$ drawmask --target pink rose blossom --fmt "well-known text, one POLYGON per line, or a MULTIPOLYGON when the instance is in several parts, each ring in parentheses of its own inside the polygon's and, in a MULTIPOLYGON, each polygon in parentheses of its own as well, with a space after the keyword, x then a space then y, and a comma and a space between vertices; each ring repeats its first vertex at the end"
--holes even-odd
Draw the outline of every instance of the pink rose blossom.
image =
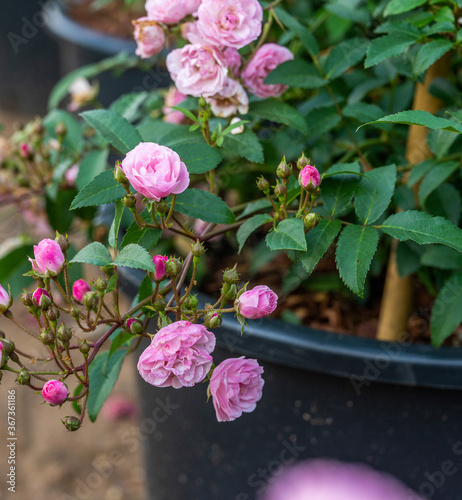
POLYGON ((46 402, 52 405, 60 405, 66 400, 68 396, 68 392, 67 388, 63 382, 56 380, 48 380, 44 385, 42 391, 42 395, 46 402))
POLYGON ((147 17, 143 17, 133 21, 134 27, 135 25, 134 37, 137 43, 136 54, 142 58, 149 58, 154 55, 159 53, 163 48, 165 41, 165 36, 164 31, 160 25, 147 17))
POLYGON ((50 239, 43 239, 36 247, 34 244, 34 252, 35 260, 29 259, 34 270, 49 277, 53 277, 59 274, 62 270, 65 258, 63 253, 58 243, 50 239))
POLYGON ((121 165, 124 172, 127 178, 132 185, 134 189, 149 199, 157 201, 172 194, 179 194, 186 190, 189 185, 189 174, 185 165, 181 160, 178 154, 169 148, 155 143, 145 142, 147 143, 141 143, 127 154, 121 165))
POLYGON ((226 64, 232 75, 232 76, 237 77, 242 63, 241 58, 239 53, 236 49, 231 47, 227 47, 223 52, 226 64))
POLYGON ((317 169, 313 166, 307 165, 300 171, 299 178, 299 183, 304 189, 309 187, 313 188, 317 188, 320 184, 321 180, 320 175, 317 169))
POLYGON ((276 309, 278 298, 276 294, 266 285, 260 285, 243 293, 235 302, 235 306, 238 313, 248 319, 256 319, 261 318, 270 314, 276 309))
POLYGON ((198 29, 197 20, 193 22, 188 22, 181 25, 181 33, 182 37, 189 41, 192 44, 197 44, 205 46, 208 45, 206 41, 203 38, 198 29))
POLYGON ((65 180, 68 187, 75 187, 76 182, 79 171, 79 164, 74 164, 65 172, 64 177, 65 180))
POLYGON ((423 500, 420 496, 413 492, 392 476, 378 472, 366 465, 360 464, 344 463, 321 459, 315 459, 301 462, 284 470, 280 476, 271 479, 265 495, 259 498, 266 500, 354 500, 362 499, 375 500, 423 500))
POLYGON ((86 293, 91 291, 91 287, 90 286, 85 280, 81 279, 79 279, 73 283, 72 292, 74 299, 80 303, 84 302, 83 301, 83 298, 86 293))
POLYGON ((147 0, 145 6, 148 18, 152 20, 169 24, 178 22, 189 14, 195 14, 199 7, 201 0, 147 0))
POLYGON ((262 30, 263 10, 258 0, 203 0, 198 10, 198 29, 204 39, 211 45, 220 46, 233 47, 237 49, 241 48, 249 44, 260 36, 262 30))
POLYGON ((156 271, 155 274, 155 279, 158 281, 162 281, 162 279, 164 279, 166 273, 165 272, 165 263, 168 261, 169 257, 167 256, 157 255, 153 257, 153 262, 155 266, 156 271))
POLYGON ((33 292, 32 297, 32 299, 35 306, 40 307, 45 307, 50 305, 51 303, 51 298, 47 290, 43 288, 38 288, 33 292))
POLYGON ((206 101, 210 104, 212 112, 218 117, 227 118, 234 115, 238 112, 245 115, 248 111, 248 97, 242 85, 236 80, 227 77, 223 89, 218 93, 213 96, 206 98, 206 101))
POLYGON ((288 87, 281 84, 265 84, 264 81, 268 74, 282 63, 292 59, 294 56, 290 50, 282 46, 273 43, 269 43, 261 46, 254 55, 243 72, 242 77, 245 85, 251 93, 262 98, 277 97, 283 94, 288 87))
POLYGON ((205 326, 191 323, 187 321, 178 321, 161 329, 154 337, 151 344, 140 356, 137 367, 141 376, 146 382, 159 387, 173 387, 177 389, 183 386, 190 387, 204 380, 212 365, 213 360, 210 354, 214 349, 216 341, 214 334, 208 331, 205 326))
POLYGON ((222 90, 227 76, 228 70, 223 56, 215 47, 208 47, 197 44, 191 44, 179 49, 174 50, 167 56, 166 63, 171 76, 180 92, 184 94, 197 97, 204 96, 210 96, 215 94, 222 90))
POLYGON ((186 99, 186 95, 180 92, 175 86, 171 86, 167 92, 165 96, 164 102, 165 104, 162 110, 164 114, 164 121, 169 123, 180 124, 185 119, 185 115, 180 111, 175 110, 170 107, 179 105, 182 101, 186 99))
POLYGON ((0 285, 0 314, 2 314, 6 312, 10 306, 11 299, 7 291, 0 285))
POLYGON ((228 359, 219 364, 214 370, 210 382, 210 391, 213 398, 213 402, 218 421, 222 422, 227 421, 232 421, 241 416, 243 412, 250 413, 256 408, 256 403, 261 399, 264 382, 262 378, 263 369, 256 360, 241 358, 228 359))

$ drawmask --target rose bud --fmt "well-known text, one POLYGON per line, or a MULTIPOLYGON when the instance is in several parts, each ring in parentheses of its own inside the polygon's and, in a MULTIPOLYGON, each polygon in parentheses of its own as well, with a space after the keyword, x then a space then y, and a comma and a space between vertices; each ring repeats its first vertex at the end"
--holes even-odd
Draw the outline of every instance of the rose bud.
POLYGON ((32 296, 33 304, 34 305, 44 311, 48 309, 52 303, 52 300, 49 294, 46 289, 42 288, 38 288, 33 292, 32 296))
POLYGON ((153 262, 155 266, 155 275, 154 277, 155 281, 162 281, 165 277, 166 272, 165 269, 165 263, 168 261, 169 257, 167 256, 157 255, 153 257, 153 262))
POLYGON ((124 172, 119 162, 117 162, 114 169, 114 177, 116 181, 124 186, 129 186, 129 184, 124 172))
POLYGON ((215 348, 216 340, 214 334, 208 331, 205 326, 184 321, 178 321, 160 329, 154 337, 151 344, 140 356, 137 367, 142 378, 151 385, 162 387, 172 387, 177 389, 181 387, 190 387, 204 380, 211 368, 213 360, 210 354, 215 348))
POLYGON ((68 328, 65 324, 61 324, 57 331, 57 335, 56 335, 59 340, 63 342, 68 342, 72 337, 72 330, 68 328))
POLYGON ((135 28, 134 37, 137 43, 136 55, 137 55, 144 59, 149 58, 162 51, 165 41, 165 36, 164 31, 160 25, 147 17, 142 17, 132 22, 135 28))
POLYGON ((122 163, 122 167, 124 172, 134 189, 146 197, 151 200, 157 201, 172 194, 179 194, 186 190, 190 182, 188 170, 177 153, 167 147, 149 142, 142 142, 127 154, 122 163))
POLYGON ((257 188, 266 194, 269 194, 269 190, 270 186, 268 181, 263 177, 261 177, 257 179, 257 188))
POLYGON ((285 185, 281 184, 277 184, 274 189, 274 193, 276 197, 280 198, 287 194, 287 189, 285 185))
POLYGON ((299 178, 299 184, 304 188, 310 191, 316 189, 320 185, 321 181, 320 175, 317 169, 313 166, 307 165, 300 171, 299 178))
POLYGON ((34 244, 34 252, 35 260, 29 259, 34 270, 48 277, 56 277, 62 270, 65 258, 60 246, 56 241, 49 239, 43 239, 36 247, 34 244))
POLYGON ((88 310, 92 310, 96 308, 98 303, 98 296, 97 292, 93 291, 89 291, 91 292, 86 292, 83 297, 83 303, 86 309, 88 310))
POLYGON ((155 300, 153 304, 154 309, 159 312, 164 312, 167 305, 167 304, 165 300, 162 296, 158 296, 155 300))
POLYGON ((262 378, 263 369, 255 359, 236 358, 228 359, 219 364, 213 372, 210 381, 210 392, 212 396, 218 422, 232 421, 241 416, 243 412, 252 412, 256 407, 256 403, 261 399, 264 382, 262 378))
POLYGON ((7 291, 0 285, 0 315, 5 313, 9 308, 11 306, 12 300, 12 299, 7 291))
POLYGON ((220 315, 216 312, 214 311, 209 311, 204 317, 204 325, 208 328, 212 329, 220 327, 222 323, 222 319, 220 315))
POLYGON ((133 318, 129 318, 126 322, 127 330, 133 335, 139 335, 143 333, 143 324, 137 319, 133 318))
POLYGON ((76 281, 75 281, 72 288, 72 294, 74 298, 77 302, 81 303, 83 302, 83 298, 86 293, 91 291, 91 287, 90 286, 85 280, 81 279, 80 279, 76 281))
POLYGON ((231 285, 233 284, 237 284, 239 281, 239 274, 236 269, 236 265, 233 268, 225 270, 223 274, 223 279, 224 283, 227 283, 231 285))
POLYGON ((56 307, 52 306, 47 309, 46 314, 52 325, 55 329, 57 320, 59 318, 60 314, 59 310, 56 307))
POLYGON ((104 295, 105 290, 106 290, 108 285, 107 281, 102 279, 101 276, 97 276, 99 277, 94 281, 94 285, 97 291, 104 295))
POLYGON ((55 240, 58 244, 63 252, 63 253, 67 251, 70 247, 70 241, 67 235, 62 235, 56 231, 56 235, 55 240))
POLYGON ((291 175, 292 169, 290 165, 288 165, 284 156, 282 160, 278 166, 276 170, 276 174, 279 178, 283 179, 287 179, 291 175))
POLYGON ((186 308, 186 309, 194 311, 197 310, 198 304, 199 303, 198 299, 196 295, 188 295, 184 301, 184 305, 186 308))
POLYGON ((237 298, 234 304, 238 313, 242 316, 248 319, 259 319, 272 313, 276 309, 278 297, 270 288, 265 285, 259 285, 250 290, 245 292, 237 298))
POLYGON ((31 306, 33 305, 32 294, 24 289, 23 293, 21 295, 21 300, 26 307, 31 306))
POLYGON ((87 357, 89 353, 90 349, 90 347, 86 339, 80 339, 79 342, 79 351, 84 355, 82 356, 87 357))
POLYGON ((98 83, 92 85, 85 77, 77 77, 72 83, 69 87, 69 91, 71 98, 71 102, 67 108, 71 111, 76 111, 80 108, 94 101, 97 96, 99 91, 99 87, 98 83))
POLYGON ((317 226, 321 217, 318 214, 314 213, 310 213, 304 216, 303 220, 304 224, 307 229, 310 230, 317 226))
POLYGON ((297 167, 300 171, 301 170, 305 167, 310 164, 311 160, 305 156, 304 152, 302 152, 302 155, 298 158, 297 163, 297 167))
POLYGON ((182 269, 182 264, 180 260, 176 258, 170 257, 172 258, 169 258, 165 265, 165 271, 168 276, 173 279, 175 278, 181 273, 182 269))
POLYGON ((61 420, 64 425, 68 431, 75 431, 79 429, 81 425, 81 424, 80 420, 76 417, 72 416, 66 416, 61 420))
POLYGON ((1 343, 2 341, 3 348, 2 348, 6 355, 8 356, 14 351, 15 347, 15 345, 13 341, 5 339, 2 339, 1 343))
POLYGON ((43 344, 49 346, 54 346, 55 336, 51 330, 47 329, 46 329, 39 334, 39 338, 43 344))
POLYGON ((23 367, 18 375, 16 379, 16 382, 21 385, 28 385, 30 382, 31 377, 29 372, 23 367))

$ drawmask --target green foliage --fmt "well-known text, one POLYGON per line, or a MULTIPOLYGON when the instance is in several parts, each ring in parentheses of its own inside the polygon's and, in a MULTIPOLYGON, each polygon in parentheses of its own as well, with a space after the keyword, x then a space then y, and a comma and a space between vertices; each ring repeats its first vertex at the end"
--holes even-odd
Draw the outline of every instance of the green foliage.
POLYGON ((247 159, 252 162, 263 163, 264 159, 263 150, 261 143, 255 133, 246 128, 244 132, 240 134, 234 135, 229 134, 224 137, 223 149, 233 155, 237 155, 247 159))
POLYGON ((348 210, 358 185, 360 177, 356 174, 360 174, 360 167, 358 162, 347 164, 340 164, 332 166, 327 172, 327 175, 333 175, 325 179, 322 183, 321 198, 325 208, 331 216, 339 216, 345 214, 348 210))
POLYGON ((200 219, 204 221, 219 224, 231 224, 236 221, 233 213, 227 205, 222 199, 215 195, 203 190, 191 188, 176 196, 175 211, 194 218, 200 219))
POLYGON ((76 181, 76 187, 80 190, 94 179, 99 174, 103 172, 106 168, 109 152, 108 147, 100 150, 98 149, 90 152, 84 157, 80 163, 78 175, 76 181))
POLYGON ((266 237, 267 247, 273 251, 278 250, 293 250, 306 251, 307 247, 304 230, 304 225, 302 219, 293 218, 285 219, 278 224, 275 229, 271 230, 266 237))
POLYGON ((453 333, 456 328, 462 321, 462 273, 459 272, 453 275, 443 286, 433 306, 430 324, 431 330, 432 342, 434 346, 439 347, 447 337, 453 333))
POLYGON ((307 250, 301 257, 301 263, 308 274, 312 273, 319 261, 327 251, 340 231, 341 227, 341 222, 337 219, 324 219, 314 228, 308 232, 306 236, 307 250))
POLYGON ((297 130, 305 134, 307 134, 309 130, 305 119, 301 116, 299 112, 291 106, 285 103, 272 99, 268 99, 268 100, 256 102, 251 104, 249 110, 249 114, 257 116, 261 118, 284 124, 297 130))
POLYGON ((217 149, 205 144, 180 144, 171 148, 177 152, 187 167, 189 172, 195 174, 201 174, 209 171, 217 167, 223 159, 220 153, 217 149))
POLYGON ((86 246, 78 252, 70 262, 71 263, 77 262, 90 264, 98 266, 104 266, 108 265, 112 263, 112 259, 110 254, 107 248, 102 244, 98 242, 93 242, 86 246))
POLYGON ((73 201, 70 208, 74 210, 78 208, 106 204, 121 200, 125 194, 125 190, 114 178, 113 170, 103 172, 97 176, 79 192, 73 201))
POLYGON ((136 269, 140 269, 148 271, 155 272, 155 267, 151 257, 145 248, 137 244, 130 244, 125 246, 124 246, 114 261, 114 266, 126 267, 136 269))
POLYGON ((266 214, 257 214, 244 222, 239 228, 236 234, 236 237, 239 244, 239 248, 238 253, 240 253, 248 238, 254 231, 263 225, 271 221, 271 218, 266 214))

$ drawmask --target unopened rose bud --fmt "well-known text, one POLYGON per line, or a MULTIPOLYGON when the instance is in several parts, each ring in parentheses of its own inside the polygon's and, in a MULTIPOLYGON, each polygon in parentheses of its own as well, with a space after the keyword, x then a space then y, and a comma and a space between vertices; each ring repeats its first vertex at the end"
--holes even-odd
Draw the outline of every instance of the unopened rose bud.
POLYGON ((299 175, 299 184, 305 189, 309 191, 313 191, 317 189, 321 182, 321 178, 319 173, 317 169, 313 166, 307 164, 301 171, 299 175))
POLYGON ((97 276, 99 277, 94 281, 94 285, 100 296, 104 295, 105 290, 106 290, 108 285, 107 281, 102 279, 101 276, 97 276))
POLYGON ((34 252, 35 260, 29 259, 34 270, 48 277, 54 277, 61 273, 64 264, 65 258, 60 246, 56 241, 49 239, 44 239, 36 246, 34 246, 34 252))
POLYGON ((309 213, 308 215, 307 213, 303 219, 304 224, 307 229, 310 230, 317 226, 321 217, 318 214, 314 213, 309 213))
POLYGON ((286 179, 290 177, 292 170, 291 166, 287 164, 285 157, 285 155, 277 168, 276 173, 277 176, 282 179, 286 179))
POLYGON ((302 155, 297 161, 297 166, 301 171, 305 166, 309 165, 311 160, 309 159, 302 153, 302 155))
POLYGON ((205 98, 201 96, 202 97, 200 97, 198 102, 200 107, 202 108, 206 108, 207 106, 207 102, 205 98))
POLYGON ((15 348, 15 345, 13 341, 5 339, 2 339, 1 342, 3 346, 3 350, 7 356, 10 356, 13 352, 15 348))
POLYGON ((28 385, 30 382, 31 377, 29 372, 23 367, 18 375, 16 379, 16 382, 21 385, 28 385))
POLYGON ((244 317, 248 319, 259 319, 272 313, 276 309, 278 298, 276 294, 266 285, 255 286, 254 288, 243 293, 237 298, 234 304, 237 312, 244 317))
POLYGON ((274 193, 276 197, 280 198, 287 194, 287 189, 285 185, 281 184, 277 184, 274 189, 274 193))
POLYGON ((81 303, 83 302, 83 298, 86 293, 91 291, 91 287, 90 286, 85 280, 81 279, 79 279, 73 283, 72 290, 72 294, 74 298, 77 302, 81 303))
POLYGON ((78 319, 80 317, 80 313, 81 313, 80 309, 73 306, 72 308, 71 306, 70 314, 74 319, 78 319))
POLYGON ((156 298, 153 304, 154 309, 158 312, 164 312, 167 305, 167 304, 164 298, 160 296, 156 298))
POLYGON ((54 345, 55 337, 52 331, 48 329, 45 329, 39 336, 39 338, 44 345, 50 346, 54 345))
POLYGON ((223 281, 231 285, 233 284, 237 284, 239 281, 239 274, 236 269, 235 265, 233 268, 225 270, 223 274, 223 281))
POLYGON ((67 129, 65 123, 63 122, 61 122, 57 124, 55 128, 55 133, 57 137, 62 139, 66 134, 67 133, 67 129))
POLYGON ((162 215, 168 212, 170 208, 168 204, 163 199, 155 204, 156 211, 161 215, 162 215))
POLYGON ((233 302, 236 299, 238 291, 236 283, 232 285, 231 284, 228 290, 223 296, 225 300, 229 302, 233 302))
POLYGON ((184 304, 186 308, 187 309, 193 311, 197 310, 198 304, 198 299, 196 295, 190 295, 185 299, 184 304))
POLYGON ((202 256, 205 252, 206 251, 204 245, 200 242, 198 241, 192 245, 191 250, 192 254, 194 257, 198 257, 202 256))
POLYGON ((56 234, 55 241, 60 247, 63 253, 65 253, 70 247, 70 241, 67 235, 62 235, 56 231, 56 234))
POLYGON ((209 329, 219 328, 222 324, 222 320, 221 316, 215 311, 211 311, 207 313, 206 314, 204 318, 204 325, 209 329))
POLYGON ((134 209, 136 206, 136 199, 134 195, 132 194, 126 194, 124 197, 123 201, 125 206, 130 209, 134 209))
POLYGON ((123 185, 124 187, 129 185, 127 178, 119 162, 115 165, 114 172, 114 177, 116 181, 117 182, 123 185))
POLYGON ((265 194, 269 194, 269 190, 270 186, 268 181, 263 177, 261 177, 257 179, 257 188, 265 194))
POLYGON ((79 350, 83 355, 85 358, 87 357, 90 350, 90 347, 86 339, 80 339, 79 342, 79 350))
POLYGON ((153 257, 153 263, 155 267, 154 280, 159 282, 163 280, 165 277, 166 272, 165 267, 167 260, 168 262, 169 256, 157 255, 153 257))
POLYGON ((170 278, 174 279, 181 273, 182 269, 182 264, 180 260, 176 258, 171 257, 166 263, 165 265, 165 269, 166 273, 170 278))
POLYGON ((6 353, 3 348, 3 344, 0 340, 0 369, 4 367, 8 361, 8 357, 6 353))
POLYGON ((51 306, 52 302, 52 300, 47 290, 43 288, 37 288, 33 293, 32 295, 33 305, 44 311, 45 311, 51 306))
MULTIPOLYGON (((244 129, 244 124, 241 125, 236 127, 232 129, 230 133, 233 135, 238 135, 244 133, 245 127, 244 129)), ((233 125, 240 122, 241 120, 241 118, 237 117, 233 117, 231 120, 230 124, 233 125)))
POLYGON ((61 420, 64 425, 68 431, 77 431, 80 427, 81 423, 79 419, 76 417, 72 416, 68 416, 66 417, 65 417, 61 420))
POLYGON ((21 300, 25 306, 32 306, 33 304, 32 295, 33 294, 27 291, 25 289, 21 295, 21 300))
POLYGON ((93 291, 89 291, 91 292, 86 292, 83 297, 83 303, 85 307, 87 310, 91 310, 95 309, 98 303, 98 296, 97 292, 93 291))
POLYGON ((8 310, 12 303, 12 296, 11 298, 9 294, 0 284, 0 315, 5 313, 8 310))
POLYGON ((46 311, 46 314, 50 322, 54 323, 54 328, 56 325, 57 319, 59 318, 60 314, 59 310, 56 307, 52 306, 46 311))
POLYGON ((51 405, 55 406, 63 404, 66 400, 68 396, 68 390, 65 384, 58 380, 48 380, 44 385, 42 389, 42 395, 45 401, 51 405))
POLYGON ((69 341, 72 337, 72 330, 70 329, 63 323, 64 324, 61 324, 57 331, 56 337, 61 341, 64 342, 69 341))
POLYGON ((140 320, 134 318, 130 318, 126 321, 127 329, 132 335, 139 335, 143 333, 144 329, 143 330, 143 325, 140 320))

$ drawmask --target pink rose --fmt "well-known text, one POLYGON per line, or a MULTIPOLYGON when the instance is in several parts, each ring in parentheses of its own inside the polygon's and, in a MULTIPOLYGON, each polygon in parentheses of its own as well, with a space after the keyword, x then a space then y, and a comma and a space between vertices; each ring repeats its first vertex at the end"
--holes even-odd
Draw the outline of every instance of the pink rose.
POLYGON ((363 464, 344 463, 322 459, 315 459, 301 462, 284 470, 281 475, 270 479, 268 490, 262 499, 267 500, 294 500, 298 499, 349 500, 367 499, 372 500, 423 500, 420 496, 413 492, 392 476, 378 472, 363 464))
POLYGON ((134 27, 135 25, 134 37, 137 43, 136 54, 142 58, 148 58, 160 52, 163 48, 165 41, 165 37, 164 30, 155 21, 151 20, 147 17, 143 17, 133 21, 134 27))
POLYGON ((174 50, 167 56, 166 63, 171 76, 180 92, 184 94, 197 97, 204 96, 210 96, 215 94, 222 90, 227 76, 228 70, 223 56, 215 47, 208 47, 197 44, 183 46, 183 48, 174 50))
POLYGON ((124 172, 127 178, 132 185, 134 189, 149 199, 157 201, 172 194, 179 194, 186 190, 189 185, 189 174, 185 165, 181 160, 178 154, 169 148, 155 143, 140 143, 140 144, 127 154, 121 165, 124 172))
POLYGON ((239 53, 236 49, 231 47, 227 47, 223 52, 226 64, 228 68, 231 72, 232 76, 237 77, 242 63, 241 58, 239 53))
POLYGON ((51 298, 47 290, 43 288, 38 288, 33 292, 32 297, 32 299, 35 306, 44 309, 44 310, 50 306, 52 302, 51 298))
POLYGON ((212 45, 219 46, 233 47, 237 49, 241 48, 249 44, 260 36, 262 30, 263 10, 258 0, 203 0, 198 10, 198 29, 204 39, 212 45))
POLYGON ((210 391, 213 398, 213 402, 218 421, 222 422, 227 421, 232 421, 241 416, 243 412, 250 413, 256 408, 256 403, 261 399, 264 382, 261 376, 263 369, 255 360, 242 357, 228 359, 219 364, 214 370, 210 382, 210 391))
POLYGON ((74 299, 80 303, 84 302, 83 301, 83 297, 86 293, 91 291, 91 287, 90 286, 85 280, 81 279, 79 279, 73 283, 72 292, 74 299))
POLYGON ((238 112, 245 115, 248 111, 248 97, 243 87, 238 81, 231 78, 227 78, 223 88, 220 92, 211 97, 207 97, 206 100, 210 105, 212 111, 216 116, 226 118, 234 115, 238 112))
POLYGON ((273 43, 269 43, 261 46, 254 55, 243 72, 242 77, 245 85, 251 93, 262 98, 277 97, 283 94, 288 87, 281 84, 265 84, 264 81, 267 75, 282 63, 292 59, 294 56, 290 50, 282 46, 273 43))
POLYGON ((178 90, 175 86, 171 86, 167 92, 165 96, 164 102, 165 104, 162 110, 164 114, 164 121, 170 123, 179 124, 185 119, 185 115, 180 111, 175 110, 170 108, 173 106, 176 106, 186 99, 186 96, 178 90))
POLYGON ((65 180, 68 187, 75 187, 76 182, 79 171, 79 164, 74 164, 65 172, 64 177, 65 180))
POLYGON ((278 297, 270 288, 265 285, 260 285, 243 293, 235 302, 235 306, 238 313, 248 319, 256 319, 261 318, 270 314, 276 309, 277 305, 278 297))
POLYGON ((44 385, 42 391, 42 395, 46 402, 52 405, 60 405, 66 400, 68 396, 68 392, 67 388, 63 382, 56 380, 48 380, 44 385))
POLYGON ((197 44, 205 46, 209 44, 202 38, 202 36, 198 30, 197 21, 192 22, 186 22, 181 25, 181 34, 183 38, 187 40, 192 44, 197 44))
POLYGON ((177 389, 183 386, 189 387, 204 380, 212 365, 213 360, 210 354, 214 349, 216 341, 214 334, 208 331, 203 325, 193 324, 187 321, 178 321, 161 329, 154 337, 151 344, 140 356, 137 367, 141 376, 146 382, 159 387, 166 387, 171 386, 177 389))
POLYGON ((166 274, 165 269, 165 263, 168 261, 169 257, 167 256, 157 255, 153 257, 153 262, 155 266, 156 271, 155 274, 155 280, 159 281, 163 280, 166 274))
POLYGON ((299 184, 304 188, 317 188, 320 184, 321 180, 320 175, 317 169, 313 166, 307 165, 300 171, 299 178, 299 184))
POLYGON ((6 312, 9 308, 11 303, 11 299, 7 291, 0 285, 0 314, 2 314, 6 312))
POLYGON ((176 23, 188 15, 196 13, 202 0, 147 0, 145 6, 148 18, 152 20, 169 24, 172 23, 176 23))
POLYGON ((43 239, 36 247, 34 244, 34 252, 35 260, 29 259, 34 270, 49 277, 53 277, 59 274, 62 270, 65 258, 61 248, 58 243, 50 239, 43 239))

